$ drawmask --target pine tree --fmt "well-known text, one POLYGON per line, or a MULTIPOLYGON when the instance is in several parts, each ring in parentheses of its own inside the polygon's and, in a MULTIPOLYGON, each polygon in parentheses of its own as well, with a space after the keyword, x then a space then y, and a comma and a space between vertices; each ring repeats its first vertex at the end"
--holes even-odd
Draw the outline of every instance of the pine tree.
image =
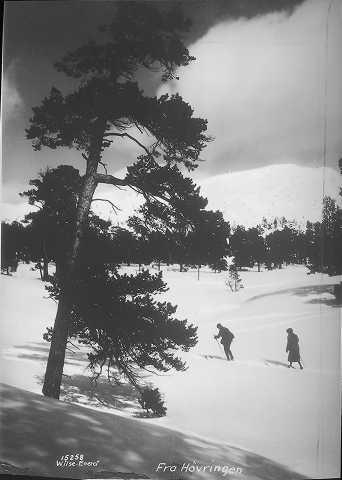
POLYGON ((342 255, 341 251, 342 233, 342 209, 338 207, 336 201, 329 197, 325 197, 323 201, 323 209, 322 222, 317 222, 313 224, 308 221, 306 231, 306 237, 308 244, 308 267, 311 273, 320 272, 326 273, 330 275, 338 275, 342 273, 342 255))
POLYGON ((30 126, 27 130, 27 138, 31 139, 36 150, 46 147, 54 149, 64 147, 74 148, 79 151, 85 160, 86 166, 78 201, 71 245, 63 275, 63 288, 59 300, 43 388, 43 393, 47 396, 59 398, 66 346, 73 305, 73 283, 80 267, 79 256, 80 245, 85 232, 90 208, 97 185, 103 183, 119 187, 128 186, 149 198, 159 198, 167 203, 171 197, 166 184, 157 184, 149 173, 149 166, 153 165, 157 171, 161 163, 168 164, 181 163, 191 171, 196 167, 199 156, 209 139, 205 134, 207 125, 205 120, 194 117, 192 108, 178 95, 155 97, 147 97, 138 85, 136 73, 142 68, 159 72, 163 80, 175 78, 177 67, 188 65, 193 59, 183 43, 182 36, 189 29, 189 24, 183 17, 179 9, 175 8, 169 11, 160 11, 151 4, 136 2, 123 2, 118 5, 115 17, 111 24, 102 28, 102 32, 109 37, 108 41, 101 43, 90 42, 65 56, 56 66, 58 70, 75 80, 79 80, 79 85, 72 93, 64 94, 54 86, 40 106, 34 108, 30 126), (103 153, 115 139, 123 139, 138 145, 144 153, 125 178, 118 178, 107 173, 99 173, 97 169, 103 165, 103 153), (132 134, 131 126, 138 132, 148 132, 155 142, 150 145, 144 145, 139 136, 132 134))
POLYGON ((29 183, 32 188, 19 194, 28 199, 29 204, 34 206, 38 209, 26 215, 24 221, 28 226, 28 231, 30 235, 30 243, 31 259, 37 261, 43 260, 43 280, 48 280, 48 265, 50 261, 55 261, 57 274, 61 271, 66 262, 66 254, 72 241, 73 227, 75 221, 77 204, 82 182, 79 171, 71 166, 61 165, 53 169, 49 168, 39 174, 38 178, 31 179, 29 183))
POLYGON ((228 246, 227 241, 230 231, 230 227, 229 223, 225 221, 221 212, 219 211, 209 211, 205 210, 200 212, 194 227, 189 235, 190 255, 189 253, 190 262, 198 267, 198 279, 201 265, 223 265, 222 260, 228 253, 228 246))
POLYGON ((24 226, 19 222, 15 221, 11 223, 1 222, 1 269, 3 273, 10 275, 10 272, 16 272, 19 260, 26 260, 27 256, 26 242, 26 232, 24 226))
POLYGON ((236 292, 243 288, 243 285, 241 277, 239 276, 238 269, 235 263, 233 263, 229 265, 228 270, 228 274, 225 282, 232 292, 236 292))
POLYGON ((259 273, 261 268, 261 264, 265 261, 266 250, 264 238, 261 234, 261 229, 257 227, 249 228, 246 233, 247 241, 247 247, 252 263, 257 263, 259 273))
POLYGON ((138 215, 132 216, 127 223, 134 230, 141 240, 149 244, 150 256, 155 257, 157 261, 163 259, 168 263, 178 263, 182 272, 185 266, 195 262, 191 257, 193 248, 191 244, 191 236, 206 214, 207 199, 200 195, 200 190, 189 177, 183 175, 177 165, 167 165, 156 170, 151 164, 149 176, 153 176, 154 182, 161 185, 167 185, 168 202, 163 202, 156 198, 147 200, 138 210, 138 215), (157 239, 159 244, 155 250, 157 239))
POLYGON ((247 231, 245 227, 241 225, 237 225, 234 230, 230 238, 230 247, 231 253, 234 257, 234 261, 236 268, 240 269, 243 267, 252 267, 254 263, 251 253, 250 248, 247 231))
MULTIPOLYGON (((81 267, 74 279, 74 294, 72 298, 72 310, 69 328, 69 337, 73 337, 89 348, 89 366, 95 377, 100 375, 105 368, 110 381, 120 381, 123 376, 141 392, 141 373, 145 370, 152 372, 166 372, 172 368, 178 371, 186 368, 184 361, 175 354, 180 350, 187 351, 197 343, 197 327, 175 317, 177 307, 166 301, 157 301, 156 296, 167 291, 167 287, 163 280, 161 271, 153 276, 147 269, 136 274, 121 274, 116 266, 97 261, 98 249, 83 250, 86 242, 83 242, 80 251, 81 267)), ((64 290, 56 277, 48 288, 51 297, 58 301, 64 290)), ((48 330, 45 339, 51 341, 51 330, 48 330)))
POLYGON ((162 399, 159 391, 157 388, 153 389, 154 388, 145 387, 141 393, 140 397, 139 402, 143 409, 145 409, 148 414, 150 409, 153 413, 153 414, 159 417, 166 415, 167 410, 162 399))

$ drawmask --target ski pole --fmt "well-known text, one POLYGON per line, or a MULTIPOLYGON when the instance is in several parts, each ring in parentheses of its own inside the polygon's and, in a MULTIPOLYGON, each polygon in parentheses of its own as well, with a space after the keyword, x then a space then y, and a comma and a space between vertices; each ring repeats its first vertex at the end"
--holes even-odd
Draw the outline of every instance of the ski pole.
POLYGON ((222 351, 222 346, 216 337, 215 339, 217 342, 221 351, 222 351))
MULTIPOLYGON (((300 356, 300 360, 304 367, 305 364, 303 360, 301 353, 300 356)), ((300 344, 300 352, 302 349, 302 344, 300 344)))

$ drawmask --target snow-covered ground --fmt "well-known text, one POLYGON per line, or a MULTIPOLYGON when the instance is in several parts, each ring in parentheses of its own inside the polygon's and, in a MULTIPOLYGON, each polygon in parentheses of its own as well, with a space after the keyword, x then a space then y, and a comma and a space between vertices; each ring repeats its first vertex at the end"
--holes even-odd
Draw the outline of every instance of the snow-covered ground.
MULTIPOLYGON (((6 432, 1 449, 6 455, 2 460, 50 474, 56 457, 75 449, 91 458, 100 457, 102 468, 117 471, 142 472, 153 478, 186 478, 185 472, 155 472, 159 462, 179 463, 195 461, 203 465, 215 464, 242 467, 242 473, 234 473, 237 478, 268 480, 299 478, 301 474, 317 478, 336 477, 339 471, 340 413, 340 310, 333 301, 332 286, 341 279, 319 275, 307 275, 304 267, 294 266, 274 271, 247 271, 241 273, 245 288, 235 294, 228 291, 224 281, 224 275, 202 270, 198 281, 196 271, 180 272, 164 268, 164 276, 170 288, 164 297, 178 305, 178 318, 187 318, 198 327, 199 345, 184 355, 189 370, 149 378, 165 395, 168 410, 167 416, 160 419, 133 418, 137 408, 136 398, 129 387, 114 390, 102 383, 97 394, 89 387, 83 354, 68 352, 65 372, 64 399, 77 405, 53 401, 40 396, 41 383, 49 347, 41 338, 46 327, 52 325, 56 308, 54 302, 47 298, 42 283, 28 265, 22 265, 12 277, 1 276, 1 366, 0 379, 4 384, 1 402, 4 412, 3 428, 6 432), (287 369, 286 330, 290 326, 299 336, 305 370, 287 369), (218 321, 227 326, 236 334, 232 348, 235 361, 228 364, 219 344, 213 339, 218 321), (92 406, 93 410, 84 410, 82 403, 92 406), (15 433, 21 425, 25 427, 22 434, 15 433)), ((189 478, 223 478, 223 472, 191 473, 189 478)), ((75 475, 75 471, 62 470, 61 475, 75 475)))

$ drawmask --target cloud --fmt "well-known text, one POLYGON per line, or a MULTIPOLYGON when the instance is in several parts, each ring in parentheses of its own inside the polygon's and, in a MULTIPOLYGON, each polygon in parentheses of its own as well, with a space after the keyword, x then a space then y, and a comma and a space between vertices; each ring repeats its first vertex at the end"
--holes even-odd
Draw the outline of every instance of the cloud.
POLYGON ((16 85, 11 85, 9 81, 5 76, 3 84, 2 100, 3 110, 3 116, 7 119, 15 115, 19 115, 21 112, 23 104, 23 101, 18 91, 15 86, 16 85))
POLYGON ((5 71, 3 79, 2 96, 2 116, 7 120, 22 113, 24 105, 23 99, 18 90, 16 84, 16 78, 17 72, 18 62, 19 61, 15 60, 10 63, 9 67, 5 71))
POLYGON ((1 221, 5 221, 10 222, 15 221, 19 221, 23 220, 24 216, 31 211, 36 210, 32 206, 22 203, 17 204, 13 204, 6 202, 1 202, 1 221))
POLYGON ((19 221, 23 219, 25 215, 31 211, 37 210, 34 206, 28 204, 28 201, 19 196, 19 192, 21 192, 27 189, 27 185, 23 185, 18 183, 10 183, 6 184, 2 183, 1 186, 1 202, 0 206, 1 214, 0 216, 2 221, 7 221, 11 222, 15 220, 19 221))
POLYGON ((216 138, 202 154, 208 161, 200 168, 210 174, 220 172, 253 168, 275 163, 287 163, 291 161, 305 165, 321 165, 324 116, 324 88, 325 74, 328 79, 328 144, 329 164, 335 165, 342 152, 342 140, 340 134, 340 127, 342 123, 342 100, 339 86, 342 82, 342 69, 340 59, 340 47, 342 40, 338 11, 331 11, 329 23, 329 41, 328 66, 326 70, 325 43, 325 25, 327 10, 327 1, 311 1, 298 8, 291 17, 277 13, 250 20, 223 22, 213 28, 202 38, 191 47, 191 52, 198 60, 180 71, 180 80, 161 88, 159 93, 178 91, 195 109, 195 113, 208 119, 208 131, 216 138))

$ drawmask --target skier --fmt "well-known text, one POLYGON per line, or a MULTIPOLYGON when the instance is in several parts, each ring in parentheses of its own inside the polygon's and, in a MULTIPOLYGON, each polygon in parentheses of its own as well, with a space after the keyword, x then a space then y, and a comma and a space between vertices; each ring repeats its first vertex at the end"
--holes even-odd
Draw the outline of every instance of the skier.
POLYGON ((234 358, 232 353, 230 349, 231 344, 234 338, 233 334, 228 328, 223 326, 219 323, 218 322, 217 327, 219 331, 219 333, 213 337, 217 339, 221 337, 221 342, 224 348, 225 353, 228 361, 233 360, 234 358))
POLYGON ((302 370, 304 368, 303 367, 301 363, 301 360, 299 348, 299 340, 298 336, 294 333, 292 328, 288 328, 286 331, 288 335, 287 339, 287 343, 286 352, 288 352, 288 361, 289 363, 288 368, 293 368, 292 365, 293 362, 297 362, 302 370))

